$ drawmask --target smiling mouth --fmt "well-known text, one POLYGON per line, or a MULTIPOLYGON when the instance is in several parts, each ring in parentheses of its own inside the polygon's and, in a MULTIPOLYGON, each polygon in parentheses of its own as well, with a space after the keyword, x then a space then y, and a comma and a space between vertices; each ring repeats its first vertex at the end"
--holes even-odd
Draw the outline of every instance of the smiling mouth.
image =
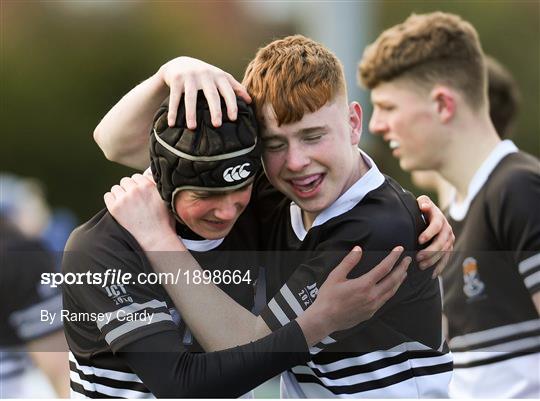
POLYGON ((309 193, 314 189, 318 187, 322 181, 325 175, 323 174, 314 174, 309 176, 301 178, 293 179, 288 180, 295 190, 301 193, 305 194, 309 193))
POLYGON ((392 150, 396 149, 400 147, 400 143, 396 140, 392 140, 389 142, 389 146, 391 150, 392 150))
POLYGON ((231 224, 231 221, 221 221, 211 220, 203 219, 205 220, 202 220, 211 225, 219 227, 225 227, 231 224))

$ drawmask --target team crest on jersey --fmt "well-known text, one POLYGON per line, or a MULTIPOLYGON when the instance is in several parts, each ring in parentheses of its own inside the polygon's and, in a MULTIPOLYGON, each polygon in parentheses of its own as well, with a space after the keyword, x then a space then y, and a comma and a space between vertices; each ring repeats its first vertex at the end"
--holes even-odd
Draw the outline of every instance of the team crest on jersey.
POLYGON ((476 297, 483 293, 485 286, 485 284, 481 281, 478 270, 478 264, 476 259, 472 257, 467 257, 463 262, 462 266, 463 268, 463 273, 464 283, 463 290, 465 294, 468 298, 476 297))
POLYGON ((133 299, 127 292, 124 285, 120 284, 110 285, 105 287, 105 289, 109 298, 112 299, 117 306, 122 305, 128 304, 133 302, 133 299))

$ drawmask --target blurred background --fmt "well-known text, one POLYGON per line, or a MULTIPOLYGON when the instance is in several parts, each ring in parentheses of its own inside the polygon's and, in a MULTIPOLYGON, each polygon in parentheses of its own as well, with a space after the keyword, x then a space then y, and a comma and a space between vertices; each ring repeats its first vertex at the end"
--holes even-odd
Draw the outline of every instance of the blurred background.
MULTIPOLYGON (((536 156, 540 155, 540 64, 540 14, 538 1, 386 1, 338 2, 142 1, 1 1, 1 98, 2 144, 0 148, 1 170, 42 181, 48 202, 54 207, 68 207, 83 222, 103 206, 102 195, 123 176, 133 171, 108 162, 92 140, 93 129, 112 105, 131 88, 157 71, 161 64, 179 55, 190 55, 217 65, 241 80, 245 67, 258 48, 275 38, 294 33, 302 33, 321 41, 334 50, 343 61, 347 71, 352 98, 360 100, 365 110, 365 124, 371 112, 368 94, 357 88, 355 76, 356 65, 366 43, 371 43, 383 29, 401 21, 413 12, 440 10, 455 12, 472 22, 479 32, 485 52, 500 60, 514 74, 522 92, 522 105, 513 139, 519 147, 536 156)), ((365 126, 362 146, 375 157, 382 169, 412 190, 408 174, 403 174, 381 139, 372 137, 365 126)))
MULTIPOLYGON (((220 67, 241 80, 244 69, 259 47, 276 38, 295 33, 304 34, 324 43, 333 50, 344 63, 352 100, 359 100, 364 107, 365 119, 361 146, 378 161, 379 167, 418 195, 422 192, 413 187, 408 174, 403 173, 381 139, 371 136, 367 129, 370 113, 369 94, 356 86, 356 66, 365 45, 372 42, 382 30, 403 20, 411 14, 439 10, 457 13, 472 23, 478 30, 485 52, 495 57, 514 75, 522 94, 521 110, 512 138, 521 149, 540 157, 540 1, 493 0, 447 1, 338 1, 320 2, 192 1, 29 1, 1 0, 1 102, 2 140, 0 148, 1 172, 33 178, 50 208, 49 216, 60 213, 63 232, 78 222, 82 223, 103 207, 102 195, 123 176, 134 172, 107 161, 93 141, 92 133, 102 116, 131 88, 157 71, 164 62, 181 55, 197 57, 220 67)), ((11 197, 12 190, 3 179, 0 188, 2 198, 11 197)), ((278 396, 274 385, 258 393, 265 397, 278 396)), ((41 236, 49 238, 44 221, 41 236)))

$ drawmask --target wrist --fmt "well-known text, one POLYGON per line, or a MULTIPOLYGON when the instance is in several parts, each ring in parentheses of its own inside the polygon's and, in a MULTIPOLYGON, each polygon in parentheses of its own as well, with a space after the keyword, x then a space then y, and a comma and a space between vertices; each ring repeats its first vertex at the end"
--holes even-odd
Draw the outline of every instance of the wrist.
POLYGON ((309 347, 313 346, 333 332, 331 321, 325 317, 325 313, 317 313, 312 306, 296 319, 303 333, 309 347))
POLYGON ((171 232, 162 232, 146 236, 139 241, 141 248, 146 252, 173 251, 185 251, 186 249, 184 245, 175 233, 171 232))
POLYGON ((155 74, 150 77, 150 79, 159 94, 160 98, 166 98, 169 94, 169 87, 166 82, 164 69, 165 65, 162 65, 155 74))

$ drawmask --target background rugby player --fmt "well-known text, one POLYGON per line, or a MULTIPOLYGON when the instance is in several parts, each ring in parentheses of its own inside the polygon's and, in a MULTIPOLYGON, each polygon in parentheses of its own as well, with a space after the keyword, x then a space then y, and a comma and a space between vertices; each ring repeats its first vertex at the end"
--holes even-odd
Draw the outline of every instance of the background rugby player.
MULTIPOLYGON (((520 91, 513 76, 502 64, 492 57, 486 55, 485 58, 487 73, 489 110, 490 118, 498 135, 503 139, 510 138, 515 125, 520 106, 520 91)), ((436 172, 424 170, 412 171, 411 176, 413 183, 419 188, 427 190, 434 190, 437 194, 437 202, 439 207, 443 210, 445 210, 453 197, 454 191, 453 187, 436 172)))
POLYGON ((365 51, 359 66, 359 75, 363 84, 370 89, 374 109, 369 128, 390 143, 394 155, 406 171, 425 169, 437 170, 457 191, 451 202, 448 214, 457 238, 451 265, 443 273, 445 314, 449 323, 449 344, 455 359, 451 396, 470 398, 538 398, 540 394, 540 344, 538 333, 540 326, 540 211, 536 206, 540 199, 540 163, 536 158, 519 151, 511 140, 501 140, 490 118, 487 91, 485 59, 476 30, 470 23, 453 14, 437 12, 423 15, 413 15, 403 22, 386 30, 365 51))

